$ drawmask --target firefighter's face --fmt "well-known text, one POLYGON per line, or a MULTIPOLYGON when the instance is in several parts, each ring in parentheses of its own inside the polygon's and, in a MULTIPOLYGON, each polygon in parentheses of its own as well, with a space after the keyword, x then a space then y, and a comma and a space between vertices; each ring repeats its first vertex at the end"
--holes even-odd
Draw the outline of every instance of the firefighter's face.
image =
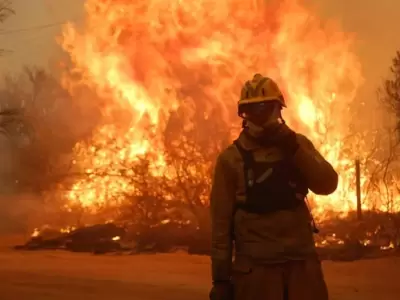
POLYGON ((247 120, 253 123, 258 126, 262 127, 266 124, 272 122, 278 121, 280 117, 281 106, 278 102, 274 101, 266 102, 247 104, 243 109, 243 117, 247 120))

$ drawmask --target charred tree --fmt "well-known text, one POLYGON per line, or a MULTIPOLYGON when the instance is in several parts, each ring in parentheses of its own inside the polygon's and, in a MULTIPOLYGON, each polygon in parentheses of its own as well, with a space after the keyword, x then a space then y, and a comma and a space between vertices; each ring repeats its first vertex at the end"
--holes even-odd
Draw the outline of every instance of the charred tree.
POLYGON ((397 51, 395 56, 392 61, 392 64, 390 68, 390 77, 384 81, 383 89, 381 90, 382 94, 382 99, 385 105, 389 108, 390 112, 396 116, 396 130, 400 141, 400 51, 397 51))

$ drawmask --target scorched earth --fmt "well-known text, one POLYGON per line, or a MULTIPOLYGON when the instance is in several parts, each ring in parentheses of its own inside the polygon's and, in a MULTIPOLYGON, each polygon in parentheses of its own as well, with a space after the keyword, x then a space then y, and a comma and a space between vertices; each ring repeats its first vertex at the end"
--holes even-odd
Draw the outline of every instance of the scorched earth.
MULTIPOLYGON (((160 299, 167 300, 207 299, 210 285, 209 267, 209 258, 205 256, 192 256, 185 254, 171 254, 107 256, 96 256, 88 254, 73 254, 65 252, 16 252, 4 249, 0 254, 0 300, 48 300, 52 299, 63 300, 156 300, 160 299)), ((369 260, 351 262, 324 262, 324 268, 332 300, 397 300, 400 296, 400 257, 369 260)))

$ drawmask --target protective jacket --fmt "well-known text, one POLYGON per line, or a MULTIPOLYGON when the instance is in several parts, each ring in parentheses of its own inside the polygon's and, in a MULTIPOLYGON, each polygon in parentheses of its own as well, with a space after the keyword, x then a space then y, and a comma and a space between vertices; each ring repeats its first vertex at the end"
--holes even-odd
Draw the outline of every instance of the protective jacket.
POLYGON ((235 257, 250 260, 258 264, 284 263, 288 261, 305 260, 310 257, 316 256, 310 213, 304 200, 309 190, 320 195, 328 195, 336 190, 338 182, 338 175, 330 164, 326 161, 305 136, 297 134, 298 149, 294 156, 289 158, 277 147, 264 147, 259 145, 242 132, 237 141, 222 152, 218 157, 215 168, 210 199, 212 226, 212 275, 213 281, 225 281, 231 279, 232 269, 232 263, 233 241, 235 245, 235 257))

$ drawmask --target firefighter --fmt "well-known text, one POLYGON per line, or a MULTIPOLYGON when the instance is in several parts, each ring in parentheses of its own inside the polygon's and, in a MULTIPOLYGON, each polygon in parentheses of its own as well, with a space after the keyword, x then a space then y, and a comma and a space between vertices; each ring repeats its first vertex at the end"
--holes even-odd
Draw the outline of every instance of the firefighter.
POLYGON ((214 172, 210 201, 212 228, 212 275, 213 285, 209 295, 211 300, 328 300, 328 294, 320 262, 317 255, 313 235, 315 227, 306 202, 306 197, 309 190, 318 195, 329 195, 337 189, 338 176, 330 163, 325 160, 315 148, 310 140, 289 128, 282 118, 281 111, 286 106, 284 98, 276 82, 257 73, 252 79, 244 84, 238 104, 238 114, 243 120, 243 129, 236 141, 218 156, 214 172), (232 263, 233 243, 235 250, 234 260, 232 263))

